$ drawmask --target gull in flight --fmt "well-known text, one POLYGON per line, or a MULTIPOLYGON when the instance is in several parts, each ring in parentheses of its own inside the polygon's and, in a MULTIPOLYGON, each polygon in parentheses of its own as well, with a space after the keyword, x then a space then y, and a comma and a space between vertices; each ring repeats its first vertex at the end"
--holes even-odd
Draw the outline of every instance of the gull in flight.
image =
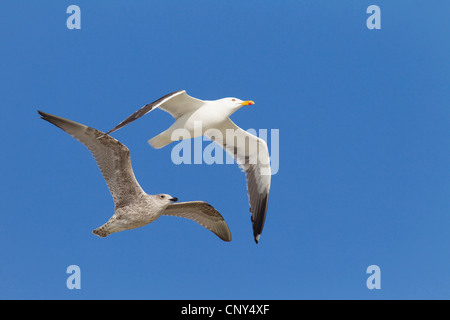
POLYGON ((169 113, 176 121, 166 130, 148 141, 151 146, 158 149, 180 139, 176 134, 178 129, 187 130, 192 138, 204 135, 221 146, 236 159, 237 163, 246 174, 247 185, 254 239, 257 244, 262 232, 266 216, 271 180, 270 159, 267 145, 265 141, 245 131, 232 122, 229 117, 236 111, 244 106, 253 105, 254 101, 245 101, 235 98, 227 98, 211 101, 206 101, 194 98, 188 95, 184 89, 166 95, 155 101, 144 106, 105 134, 109 134, 121 128, 157 108, 161 109, 169 113), (196 123, 201 123, 201 130, 196 130, 196 123))
POLYGON ((198 201, 174 203, 178 199, 166 194, 149 195, 144 192, 135 178, 131 163, 129 149, 117 140, 97 130, 70 120, 38 111, 42 118, 63 130, 87 147, 92 154, 109 188, 115 204, 115 213, 106 223, 92 232, 100 237, 104 237, 116 232, 133 229, 144 226, 158 219, 161 215, 182 217, 190 219, 216 234, 221 239, 225 241, 231 241, 231 233, 221 214, 206 202, 198 201), (102 135, 104 139, 98 139, 102 135))

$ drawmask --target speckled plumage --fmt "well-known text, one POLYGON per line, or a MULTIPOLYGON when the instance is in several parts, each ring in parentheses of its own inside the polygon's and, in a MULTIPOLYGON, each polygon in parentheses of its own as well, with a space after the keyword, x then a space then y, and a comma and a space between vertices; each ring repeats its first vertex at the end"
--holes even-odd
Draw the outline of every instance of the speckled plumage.
POLYGON ((193 220, 214 233, 225 241, 231 241, 231 234, 227 225, 220 213, 207 203, 202 201, 172 203, 178 200, 167 194, 149 195, 144 192, 135 178, 130 159, 130 153, 127 147, 115 139, 97 130, 70 120, 38 111, 43 119, 62 129, 87 147, 94 157, 101 172, 109 188, 115 204, 115 212, 108 222, 93 231, 93 233, 101 237, 105 237, 116 232, 133 229, 144 226, 156 220, 162 215, 169 215, 183 217, 193 220))

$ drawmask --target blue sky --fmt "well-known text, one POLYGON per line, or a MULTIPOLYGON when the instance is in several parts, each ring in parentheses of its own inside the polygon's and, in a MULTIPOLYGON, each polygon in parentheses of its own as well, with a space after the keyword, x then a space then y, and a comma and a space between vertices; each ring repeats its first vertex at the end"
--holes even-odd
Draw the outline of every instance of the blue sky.
POLYGON ((40 1, 3 1, 0 11, 0 91, 2 151, 1 155, 0 294, 3 299, 450 299, 449 253, 450 199, 450 89, 450 44, 448 40, 450 3, 446 1, 285 1, 40 1), (265 229, 257 246, 253 241, 244 175, 236 165, 174 165, 171 160, 172 145, 156 151, 146 141, 167 128, 174 120, 159 109, 112 135, 129 147, 136 177, 147 193, 168 193, 184 201, 204 199, 220 211, 229 225, 234 240, 227 244, 191 221, 166 216, 147 226, 101 239, 90 233, 113 215, 114 205, 106 185, 89 151, 74 139, 39 118, 36 109, 51 113, 106 131, 145 104, 165 94, 182 89, 203 100, 232 96, 256 101, 255 106, 240 109, 231 119, 244 129, 279 129, 279 171, 273 177, 265 229), (70 290, 66 286, 66 267, 77 264, 81 270, 81 290, 70 290), (66 29, 67 9, 72 3, 81 7, 81 30, 66 29), (381 30, 368 30, 366 7, 374 4, 381 8, 381 30), (368 290, 366 268, 377 264, 381 270, 381 290, 368 290))

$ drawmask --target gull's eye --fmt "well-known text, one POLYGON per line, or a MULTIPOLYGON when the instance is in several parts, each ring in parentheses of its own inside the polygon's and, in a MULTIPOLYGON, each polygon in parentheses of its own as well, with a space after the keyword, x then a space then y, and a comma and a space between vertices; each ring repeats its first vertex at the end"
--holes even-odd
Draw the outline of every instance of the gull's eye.
POLYGON ((233 98, 232 101, 236 101, 237 100, 233 98))
POLYGON ((163 195, 160 196, 162 200, 163 199, 166 197, 163 195))

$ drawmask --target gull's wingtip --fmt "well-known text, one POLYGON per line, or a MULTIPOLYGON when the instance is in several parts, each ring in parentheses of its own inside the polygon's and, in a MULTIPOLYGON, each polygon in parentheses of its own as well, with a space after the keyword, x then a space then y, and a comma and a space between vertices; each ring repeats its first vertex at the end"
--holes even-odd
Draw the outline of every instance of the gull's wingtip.
POLYGON ((224 224, 225 222, 226 229, 224 233, 225 234, 218 235, 220 234, 217 234, 221 240, 223 240, 225 242, 231 242, 232 238, 232 236, 227 224, 226 223, 223 219, 224 224))
POLYGON ((38 113, 42 118, 47 116, 47 114, 39 110, 37 110, 38 113))
POLYGON ((37 110, 37 111, 40 116, 40 118, 46 121, 53 123, 53 122, 49 120, 52 119, 53 116, 52 115, 39 110, 37 110))

